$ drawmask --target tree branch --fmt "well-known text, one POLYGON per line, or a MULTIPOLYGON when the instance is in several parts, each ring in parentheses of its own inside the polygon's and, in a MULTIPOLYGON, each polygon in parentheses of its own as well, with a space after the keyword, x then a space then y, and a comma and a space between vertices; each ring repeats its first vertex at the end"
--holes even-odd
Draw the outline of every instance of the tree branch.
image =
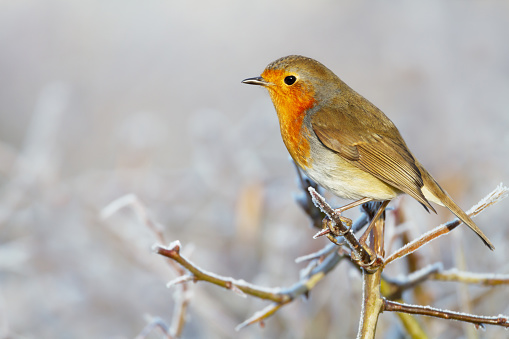
POLYGON ((276 312, 279 308, 292 301, 300 295, 305 295, 335 267, 345 256, 335 251, 326 256, 323 260, 299 281, 293 285, 285 289, 279 288, 267 288, 251 284, 244 281, 222 276, 203 270, 186 258, 180 254, 181 245, 179 241, 174 241, 167 247, 159 245, 154 245, 154 249, 157 253, 173 260, 191 273, 183 278, 180 277, 169 283, 169 286, 189 281, 205 281, 235 292, 241 296, 250 295, 262 299, 273 301, 274 303, 268 306, 263 310, 257 313, 237 327, 237 330, 251 324, 262 321, 276 312))
POLYGON ((373 273, 368 272, 366 269, 363 269, 363 299, 360 323, 359 324, 359 329, 357 337, 359 339, 371 339, 375 338, 376 328, 379 315, 382 311, 383 303, 380 293, 380 286, 382 269, 378 269, 373 273))
POLYGON ((383 311, 399 312, 403 312, 411 314, 417 314, 446 319, 450 319, 455 320, 472 323, 478 326, 484 327, 485 324, 496 325, 509 328, 509 320, 507 316, 501 315, 493 317, 489 317, 456 312, 444 310, 427 306, 413 305, 400 303, 388 300, 384 298, 383 303, 383 311))
MULTIPOLYGON (((135 194, 127 194, 113 201, 101 210, 101 217, 104 219, 109 217, 124 207, 130 207, 136 215, 140 223, 149 229, 154 235, 156 239, 162 243, 166 242, 163 231, 163 227, 151 218, 147 208, 135 194)), ((149 322, 145 328, 140 334, 141 338, 145 336, 156 327, 160 328, 168 338, 179 338, 184 328, 187 311, 189 305, 190 299, 187 285, 182 284, 180 290, 176 292, 174 298, 176 302, 170 329, 161 318, 155 318, 149 322), (147 334, 144 334, 147 329, 147 334)), ((171 267, 179 276, 176 280, 180 279, 183 280, 187 278, 186 271, 172 260, 166 260, 171 267)))
POLYGON ((359 259, 364 267, 368 267, 373 266, 377 258, 376 254, 371 255, 367 249, 361 244, 352 231, 352 227, 347 227, 342 223, 341 217, 325 200, 313 187, 309 187, 309 192, 312 197, 315 204, 318 207, 328 216, 332 223, 330 227, 331 233, 337 236, 343 236, 351 249, 354 256, 359 259))
MULTIPOLYGON (((379 315, 381 313, 383 305, 380 288, 381 284, 382 266, 380 261, 380 265, 374 267, 374 271, 362 268, 363 290, 363 299, 360 323, 359 324, 358 339, 374 339, 379 315)), ((374 226, 366 238, 370 239, 370 249, 376 258, 382 258, 384 249, 385 212, 384 211, 377 217, 380 208, 385 208, 387 203, 375 202, 371 202, 363 205, 364 210, 370 220, 374 221, 374 226), (377 218, 375 221, 373 218, 377 218)), ((369 226, 367 231, 369 233, 369 226)))
POLYGON ((479 284, 489 286, 505 285, 509 284, 509 275, 484 273, 476 273, 461 271, 454 269, 441 272, 435 272, 430 275, 430 279, 442 281, 454 281, 471 284, 479 284))
POLYGON ((436 264, 429 265, 423 268, 418 271, 416 271, 405 277, 399 278, 391 278, 383 276, 384 283, 387 285, 384 289, 384 296, 391 300, 400 299, 403 292, 416 286, 427 280, 432 278, 434 274, 438 273, 443 267, 442 263, 434 263, 436 264))

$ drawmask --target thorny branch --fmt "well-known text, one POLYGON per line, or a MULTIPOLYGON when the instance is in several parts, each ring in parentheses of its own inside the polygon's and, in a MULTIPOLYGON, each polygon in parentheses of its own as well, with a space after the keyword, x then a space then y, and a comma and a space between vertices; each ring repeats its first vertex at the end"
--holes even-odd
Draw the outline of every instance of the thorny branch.
POLYGON ((430 265, 405 277, 391 278, 383 276, 384 283, 387 285, 385 289, 385 295, 388 299, 393 300, 401 298, 403 292, 416 286, 427 280, 462 282, 468 284, 477 284, 487 286, 509 285, 509 275, 485 273, 476 273, 460 271, 456 269, 443 270, 443 263, 436 263, 431 265, 430 265))
MULTIPOLYGON (((384 310, 403 312, 407 314, 419 314, 474 323, 478 326, 483 326, 487 324, 499 325, 509 327, 507 318, 502 316, 496 317, 487 317, 467 314, 438 309, 427 306, 415 306, 388 300, 380 296, 380 289, 381 283, 380 274, 383 268, 375 264, 370 267, 374 270, 370 273, 363 271, 363 306, 359 328, 358 338, 374 338, 378 316, 384 310)), ((331 229, 331 233, 343 235, 352 249, 353 254, 361 256, 363 249, 369 258, 369 253, 357 239, 350 229, 344 226, 340 217, 312 187, 308 189, 313 198, 314 203, 331 219, 334 225, 338 230, 331 229), (361 251, 357 248, 356 244, 360 245, 361 251)), ((405 246, 390 257, 385 264, 411 253, 430 241, 450 231, 462 223, 458 219, 439 227, 427 233, 415 241, 405 246)), ((486 208, 506 197, 508 192, 507 188, 499 185, 496 189, 468 212, 472 217, 477 215, 486 208)), ((400 284, 396 290, 390 294, 395 297, 399 297, 404 289, 410 288, 436 274, 442 267, 436 266, 422 271, 407 280, 404 284, 400 284)), ((383 227, 379 226, 378 237, 383 239, 383 227)), ((370 234, 365 235, 372 238, 377 228, 370 234)), ((378 247, 378 252, 383 251, 383 245, 378 247)), ((383 253, 374 252, 383 257, 383 253)), ((462 275, 463 280, 469 275, 462 275)), ((504 279, 496 280, 499 284, 504 279)), ((360 258, 365 260, 366 256, 360 258)), ((384 263, 382 258, 380 264, 384 263)), ((494 279, 490 282, 495 283, 494 279)))
MULTIPOLYGON (((441 264, 432 265, 417 272, 402 280, 384 278, 380 280, 380 274, 386 264, 413 252, 425 244, 441 235, 449 232, 460 224, 456 220, 436 228, 395 252, 383 262, 383 247, 382 243, 370 250, 366 249, 354 234, 368 222, 367 213, 363 214, 350 228, 343 225, 341 218, 328 204, 322 196, 311 186, 309 190, 314 204, 329 217, 335 239, 334 244, 329 244, 321 250, 298 259, 296 261, 310 261, 306 274, 295 284, 287 288, 267 288, 254 285, 244 281, 222 276, 203 270, 182 255, 180 242, 174 241, 168 246, 154 245, 154 249, 157 253, 167 257, 179 274, 179 277, 170 282, 167 286, 180 285, 185 289, 189 281, 205 281, 233 291, 242 296, 250 295, 258 298, 273 301, 268 306, 237 326, 237 330, 254 323, 260 323, 299 296, 306 295, 320 281, 343 259, 353 257, 360 258, 359 263, 362 266, 367 263, 375 274, 364 273, 367 291, 375 292, 368 301, 368 311, 377 313, 368 315, 367 319, 372 318, 372 328, 359 336, 363 338, 370 338, 374 333, 367 333, 375 330, 378 314, 384 311, 396 311, 406 315, 419 314, 474 323, 478 326, 489 324, 509 327, 507 317, 486 317, 460 313, 423 306, 410 305, 388 299, 398 299, 404 290, 411 288, 427 279, 442 280, 451 280, 490 285, 508 283, 509 277, 500 275, 476 274, 451 270, 443 272, 441 264), (352 253, 338 246, 346 243, 350 245, 352 253), (380 283, 384 287, 384 298, 380 294, 380 283)), ((119 199, 106 207, 103 211, 103 216, 108 216, 124 206, 129 205, 135 210, 140 220, 155 233, 160 242, 165 243, 163 234, 157 224, 150 219, 144 207, 135 196, 130 195, 119 199)), ((181 331, 171 330, 158 318, 150 322, 140 335, 150 332, 154 328, 159 327, 168 338, 179 337, 184 323, 188 300, 183 297, 180 310, 174 318, 181 319, 173 322, 181 331)), ((475 216, 488 207, 506 197, 509 189, 500 185, 469 212, 471 216, 475 216)), ((307 204, 300 203, 316 225, 321 216, 307 204)), ((383 233, 380 228, 377 230, 379 238, 383 233)), ((303 187, 311 182, 302 181, 303 187)))
MULTIPOLYGON (((330 243, 323 248, 316 252, 300 257, 295 260, 296 263, 300 263, 300 262, 314 259, 318 259, 325 256, 334 251, 338 251, 338 246, 346 245, 346 240, 341 236, 336 238, 336 240, 334 243, 330 243)), ((354 221, 351 227, 352 232, 356 233, 364 227, 369 221, 366 213, 363 213, 359 218, 354 221)))
POLYGON ((434 274, 436 274, 442 270, 443 266, 441 263, 434 263, 436 264, 429 265, 409 275, 404 277, 392 278, 383 275, 383 279, 386 286, 384 293, 385 297, 391 300, 400 299, 404 291, 410 289, 427 280, 432 278, 434 274))
MULTIPOLYGON (((179 291, 175 293, 176 304, 171 323, 171 327, 167 326, 162 319, 158 318, 151 319, 138 336, 137 339, 145 338, 154 328, 160 328, 168 338, 177 338, 181 336, 185 324, 187 311, 190 300, 188 291, 189 287, 185 284, 182 284, 179 291)), ((122 208, 127 207, 131 207, 137 216, 141 224, 145 225, 148 229, 152 231, 157 239, 162 243, 166 242, 161 225, 154 221, 149 215, 147 209, 137 196, 133 194, 128 194, 115 200, 102 209, 101 216, 104 219, 112 215, 122 208)), ((182 267, 172 260, 168 260, 167 262, 177 274, 181 278, 185 276, 186 272, 182 267)))
POLYGON ((507 316, 501 315, 493 317, 489 317, 469 314, 444 310, 427 306, 413 305, 400 303, 384 299, 383 311, 403 312, 411 314, 416 314, 430 316, 439 318, 456 320, 475 324, 478 326, 484 327, 485 324, 502 326, 503 327, 509 328, 509 320, 507 316))
POLYGON ((262 321, 286 304, 292 301, 299 296, 306 294, 334 268, 345 256, 336 251, 332 252, 312 269, 298 282, 287 288, 266 288, 254 285, 241 280, 234 279, 230 277, 224 277, 204 270, 200 268, 179 253, 181 248, 180 242, 174 241, 167 247, 156 245, 154 247, 155 252, 176 261, 189 272, 185 279, 179 278, 167 284, 170 286, 190 280, 197 281, 205 281, 233 291, 242 296, 250 295, 261 299, 273 301, 273 303, 235 328, 238 330, 248 325, 262 321))
POLYGON ((327 216, 331 220, 332 224, 329 228, 330 228, 332 234, 336 236, 342 236, 348 244, 353 253, 354 256, 359 259, 363 266, 366 267, 374 266, 377 257, 375 253, 371 254, 357 238, 353 232, 351 227, 348 227, 344 225, 340 215, 336 212, 314 188, 310 187, 308 189, 316 206, 320 208, 327 216))

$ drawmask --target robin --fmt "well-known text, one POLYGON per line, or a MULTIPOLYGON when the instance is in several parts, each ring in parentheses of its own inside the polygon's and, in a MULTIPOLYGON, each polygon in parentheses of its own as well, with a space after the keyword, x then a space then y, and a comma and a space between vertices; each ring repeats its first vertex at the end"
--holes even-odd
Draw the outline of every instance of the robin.
POLYGON ((260 76, 243 80, 242 83, 261 86, 267 89, 276 110, 284 143, 294 161, 306 175, 323 187, 339 197, 356 201, 340 209, 340 212, 352 207, 371 201, 383 201, 384 208, 390 200, 405 192, 422 204, 426 210, 436 212, 430 202, 445 206, 476 233, 492 251, 494 246, 467 214, 462 210, 411 153, 395 125, 383 112, 366 99, 352 89, 324 65, 313 59, 296 55, 291 55, 279 59, 269 64, 260 76))

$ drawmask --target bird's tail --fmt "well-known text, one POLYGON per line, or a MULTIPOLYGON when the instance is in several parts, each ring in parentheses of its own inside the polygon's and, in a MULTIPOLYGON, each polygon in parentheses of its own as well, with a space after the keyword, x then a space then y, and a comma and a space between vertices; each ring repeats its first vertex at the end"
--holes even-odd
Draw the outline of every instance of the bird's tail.
POLYGON ((479 236, 482 240, 492 251, 496 248, 487 237, 468 215, 464 212, 440 186, 430 174, 418 163, 424 183, 422 190, 425 197, 429 200, 438 204, 446 207, 479 236))

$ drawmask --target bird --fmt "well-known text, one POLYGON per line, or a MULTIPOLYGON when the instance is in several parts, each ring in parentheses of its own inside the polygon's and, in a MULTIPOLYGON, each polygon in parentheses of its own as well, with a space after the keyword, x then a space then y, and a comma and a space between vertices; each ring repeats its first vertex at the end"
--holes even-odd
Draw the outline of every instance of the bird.
POLYGON ((493 244, 475 223, 452 199, 449 195, 415 157, 409 149, 396 126, 381 110, 351 88, 323 64, 311 58, 298 55, 289 55, 271 62, 264 70, 260 76, 244 79, 242 84, 257 85, 267 89, 278 117, 282 139, 290 155, 299 168, 311 179, 338 197, 354 201, 348 208, 370 201, 384 201, 384 209, 389 201, 402 194, 407 194, 423 205, 426 210, 436 212, 431 202, 444 206, 476 233, 490 249, 494 250, 493 244))

